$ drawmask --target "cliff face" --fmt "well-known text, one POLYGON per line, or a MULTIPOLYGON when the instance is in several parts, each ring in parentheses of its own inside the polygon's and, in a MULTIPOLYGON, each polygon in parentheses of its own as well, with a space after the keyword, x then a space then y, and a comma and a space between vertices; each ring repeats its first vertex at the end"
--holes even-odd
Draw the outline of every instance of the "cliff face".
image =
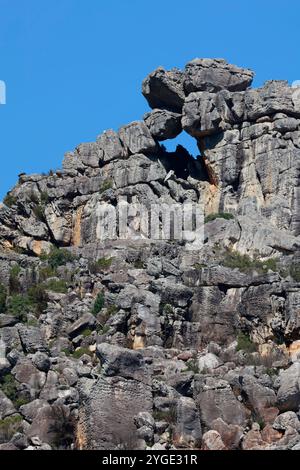
POLYGON ((299 221, 300 93, 283 81, 269 81, 261 89, 250 89, 253 72, 228 64, 222 59, 195 59, 182 70, 158 68, 144 80, 142 90, 152 110, 142 120, 130 123, 117 131, 105 131, 95 142, 82 144, 64 157, 62 170, 43 175, 20 175, 19 182, 7 196, 0 211, 0 448, 55 448, 74 447, 82 449, 146 448, 163 449, 172 447, 212 449, 299 448, 300 364, 300 308, 299 221), (204 245, 196 249, 191 240, 154 240, 140 235, 144 221, 136 203, 147 209, 163 206, 180 208, 189 203, 205 208, 204 245), (106 222, 98 217, 104 206, 118 210, 118 202, 125 199, 131 208, 128 238, 120 237, 120 223, 116 223, 114 236, 98 237, 106 222), (161 142, 177 137, 183 130, 197 140, 200 155, 193 157, 180 145, 174 153, 167 152, 161 142))

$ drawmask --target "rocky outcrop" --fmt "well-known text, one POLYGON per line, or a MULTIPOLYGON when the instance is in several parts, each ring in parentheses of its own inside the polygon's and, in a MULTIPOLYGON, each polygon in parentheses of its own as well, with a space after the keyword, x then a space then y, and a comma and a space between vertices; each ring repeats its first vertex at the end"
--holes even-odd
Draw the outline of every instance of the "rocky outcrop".
POLYGON ((182 70, 158 68, 143 81, 142 91, 152 109, 142 120, 129 123, 117 131, 107 130, 93 142, 81 144, 65 156, 61 170, 44 175, 20 175, 18 183, 6 197, 0 212, 0 449, 193 449, 214 450, 237 449, 298 449, 300 444, 299 406, 300 320, 299 218, 298 213, 300 104, 297 90, 282 81, 272 81, 257 89, 250 89, 254 73, 219 59, 195 59, 182 70), (201 235, 190 230, 178 241, 175 228, 166 239, 146 237, 149 226, 158 233, 163 221, 157 208, 172 207, 179 211, 189 203, 203 208, 205 215, 203 244, 195 245, 201 235), (183 130, 198 142, 199 154, 192 156, 181 146, 169 153, 161 142, 178 136, 183 130), (105 232, 108 220, 99 216, 108 205, 115 214, 120 210, 120 201, 126 202, 129 223, 125 238, 120 218, 110 232, 105 232), (141 208, 158 211, 153 219, 145 217, 141 208))

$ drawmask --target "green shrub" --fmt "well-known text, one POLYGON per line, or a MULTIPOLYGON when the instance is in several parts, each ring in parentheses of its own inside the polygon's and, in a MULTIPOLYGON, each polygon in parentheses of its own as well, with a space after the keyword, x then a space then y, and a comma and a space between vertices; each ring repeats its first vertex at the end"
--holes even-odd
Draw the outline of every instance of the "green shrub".
POLYGON ((196 263, 192 266, 197 270, 201 270, 206 267, 208 266, 205 264, 200 263, 196 263))
POLYGON ((258 259, 251 259, 249 256, 240 254, 241 253, 231 251, 227 251, 222 262, 223 265, 232 269, 237 268, 243 272, 248 272, 252 270, 256 270, 261 273, 266 273, 269 269, 273 271, 277 271, 277 260, 273 258, 274 259, 269 259, 265 261, 262 261, 258 259))
POLYGON ((7 290, 3 284, 0 284, 0 313, 4 313, 6 309, 7 290))
POLYGON ((292 264, 289 269, 289 273, 292 278, 297 282, 300 282, 300 266, 298 265, 292 264))
POLYGON ((65 265, 69 262, 73 262, 76 258, 72 253, 65 249, 58 248, 53 246, 49 254, 43 254, 41 255, 41 259, 48 262, 48 264, 52 269, 56 269, 60 266, 64 266, 65 265))
POLYGON ((29 288, 27 293, 28 299, 31 305, 35 306, 35 309, 37 313, 41 314, 47 307, 47 302, 48 298, 45 286, 42 284, 37 284, 29 288))
POLYGON ((91 351, 87 348, 84 348, 82 347, 77 349, 72 353, 72 357, 76 359, 82 358, 81 357, 85 354, 92 356, 90 355, 92 355, 91 351))
POLYGON ((187 362, 187 367, 186 372, 193 372, 194 374, 198 374, 199 372, 199 368, 198 364, 196 360, 191 360, 187 362))
POLYGON ((107 313, 108 317, 110 317, 118 313, 119 309, 120 308, 115 305, 110 305, 107 309, 107 313))
POLYGON ((49 196, 47 192, 46 191, 42 191, 44 192, 41 192, 41 202, 44 206, 45 205, 49 202, 49 196))
POLYGON ((107 333, 108 333, 108 332, 110 328, 108 325, 103 325, 105 326, 100 326, 97 328, 97 332, 99 335, 103 335, 107 333))
POLYGON ((19 265, 14 265, 10 270, 9 281, 9 285, 10 293, 19 293, 21 288, 19 280, 19 275, 21 271, 21 269, 19 265))
POLYGON ((39 280, 41 281, 45 281, 50 278, 52 277, 56 277, 57 275, 57 270, 47 265, 48 266, 44 266, 39 269, 39 280))
POLYGON ((87 328, 81 333, 84 337, 88 337, 92 334, 92 330, 88 328, 87 328))
POLYGON ((45 210, 44 206, 40 204, 36 204, 33 208, 33 212, 35 216, 39 221, 44 222, 45 220, 45 210))
POLYGON ((10 193, 9 193, 4 197, 3 201, 4 205, 10 208, 17 204, 17 199, 10 193))
POLYGON ((99 189, 100 193, 102 193, 109 189, 111 189, 113 187, 113 183, 112 180, 108 179, 107 179, 103 181, 99 189))
POLYGON ((143 261, 139 259, 140 260, 135 260, 133 264, 135 269, 143 269, 144 267, 144 263, 143 261))
POLYGON ((177 415, 175 406, 172 406, 168 409, 170 410, 158 411, 154 411, 153 413, 153 417, 155 421, 166 421, 169 425, 173 425, 176 424, 177 419, 177 415))
POLYGON ((10 441, 14 434, 22 430, 22 424, 23 418, 19 415, 15 416, 11 416, 6 418, 2 420, 0 420, 0 443, 4 443, 10 441))
POLYGON ((174 313, 174 310, 172 305, 170 304, 167 304, 163 305, 163 313, 167 315, 172 315, 170 314, 174 313))
POLYGON ((16 294, 14 294, 8 298, 7 308, 7 312, 12 315, 18 318, 18 320, 22 322, 26 321, 27 315, 32 309, 32 304, 26 295, 16 294))
POLYGON ((210 214, 204 218, 204 223, 207 223, 219 218, 221 218, 227 220, 233 219, 234 217, 232 214, 228 213, 213 213, 215 214, 210 214))
POLYGON ((247 353, 252 353, 257 351, 257 348, 255 344, 251 341, 250 337, 245 334, 241 332, 240 332, 237 337, 237 344, 236 351, 243 351, 247 353))
POLYGON ((92 311, 93 314, 96 315, 101 311, 104 306, 105 302, 105 297, 103 292, 100 292, 97 296, 97 297, 94 304, 92 311))
POLYGON ((113 259, 114 258, 101 258, 95 262, 93 262, 89 263, 89 269, 92 275, 93 274, 97 274, 104 270, 109 269, 111 266, 113 259))
POLYGON ((66 282, 63 280, 50 279, 45 286, 46 289, 57 293, 67 293, 68 290, 66 282))
POLYGON ((16 385, 16 382, 12 374, 8 373, 1 378, 0 383, 0 387, 4 394, 13 402, 15 402, 18 398, 18 393, 16 385))

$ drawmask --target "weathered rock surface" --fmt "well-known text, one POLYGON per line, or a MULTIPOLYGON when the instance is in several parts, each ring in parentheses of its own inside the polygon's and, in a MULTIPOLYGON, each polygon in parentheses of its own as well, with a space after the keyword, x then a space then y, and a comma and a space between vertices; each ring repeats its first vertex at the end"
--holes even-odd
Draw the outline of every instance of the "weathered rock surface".
POLYGON ((155 450, 184 449, 222 450, 233 449, 299 449, 300 437, 300 257, 299 190, 300 106, 299 93, 283 81, 269 81, 258 89, 250 88, 254 73, 219 59, 195 59, 182 70, 158 68, 143 81, 143 93, 152 109, 142 120, 129 123, 117 131, 107 130, 93 142, 83 143, 65 155, 61 170, 44 175, 20 175, 19 180, 0 206, 0 449, 48 450, 53 449, 151 449, 155 450), (191 230, 181 239, 175 238, 175 229, 164 239, 159 231, 163 222, 157 208, 173 206, 178 214, 185 203, 203 206, 205 218, 203 244, 192 245, 191 230), (196 139, 200 155, 191 155, 180 145, 170 153, 160 142, 178 136, 183 129, 196 139), (129 221, 125 237, 120 219, 107 234, 108 218, 100 218, 108 204, 114 215, 118 213, 120 199, 125 203, 129 221), (156 218, 150 219, 155 239, 148 238, 149 219, 140 206, 149 210, 155 208, 156 218))

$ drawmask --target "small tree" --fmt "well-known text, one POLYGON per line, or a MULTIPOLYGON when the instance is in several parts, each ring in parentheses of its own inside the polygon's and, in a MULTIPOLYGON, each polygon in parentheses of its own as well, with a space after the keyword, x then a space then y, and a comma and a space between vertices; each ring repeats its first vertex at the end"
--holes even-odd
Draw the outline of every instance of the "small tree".
POLYGON ((100 292, 97 296, 97 297, 94 304, 92 311, 93 314, 96 315, 101 311, 104 306, 105 301, 105 297, 103 292, 100 292))
POLYGON ((6 309, 6 307, 7 291, 4 285, 0 284, 0 313, 4 313, 6 309))

